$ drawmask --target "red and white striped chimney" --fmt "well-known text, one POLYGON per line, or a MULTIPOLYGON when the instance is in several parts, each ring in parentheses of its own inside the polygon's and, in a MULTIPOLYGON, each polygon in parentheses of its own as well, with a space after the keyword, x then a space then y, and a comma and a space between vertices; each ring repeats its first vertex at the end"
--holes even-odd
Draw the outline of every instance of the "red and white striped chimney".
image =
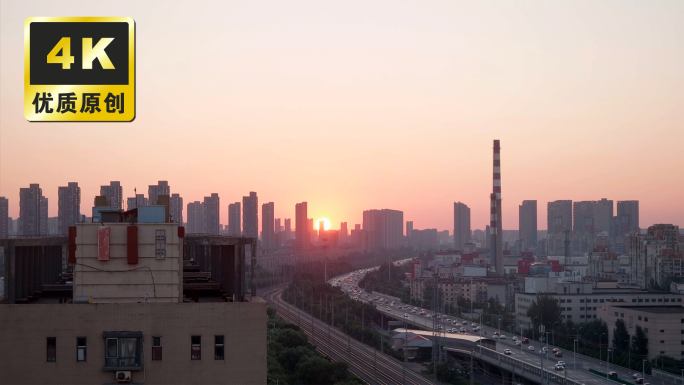
POLYGON ((501 182, 500 159, 500 140, 494 140, 493 166, 493 193, 496 194, 496 199, 501 201, 501 182))
POLYGON ((504 275, 503 256, 503 242, 502 237, 503 233, 502 226, 502 211, 501 180, 500 157, 500 140, 494 140, 493 157, 493 194, 495 197, 495 215, 496 221, 494 233, 496 241, 495 244, 495 263, 496 273, 500 275, 504 275))

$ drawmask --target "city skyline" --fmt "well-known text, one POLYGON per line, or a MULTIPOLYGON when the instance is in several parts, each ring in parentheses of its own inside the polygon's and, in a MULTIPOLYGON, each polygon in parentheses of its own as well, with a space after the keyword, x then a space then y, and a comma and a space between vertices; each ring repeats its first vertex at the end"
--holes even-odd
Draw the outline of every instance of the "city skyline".
MULTIPOLYGON (((682 99, 684 52, 676 37, 684 35, 684 27, 675 16, 684 13, 684 2, 662 2, 658 8, 636 1, 576 5, 554 2, 537 4, 461 2, 432 4, 379 2, 348 2, 343 5, 303 2, 283 4, 207 3, 213 12, 168 2, 165 7, 139 7, 131 0, 103 6, 82 1, 44 2, 1 2, 0 79, 0 195, 9 199, 9 216, 18 217, 19 189, 38 182, 49 202, 49 217, 57 216, 57 187, 74 180, 82 188, 82 213, 87 214, 101 184, 121 180, 124 200, 164 179, 187 202, 201 201, 212 192, 233 203, 250 191, 257 191, 264 202, 276 202, 276 218, 294 218, 294 203, 307 201, 311 218, 327 217, 337 229, 340 223, 361 224, 363 211, 372 208, 395 208, 418 229, 434 228, 453 230, 452 203, 462 201, 471 209, 472 229, 482 229, 489 222, 492 138, 502 140, 502 182, 505 186, 502 213, 504 230, 517 228, 519 206, 523 200, 538 200, 538 224, 547 223, 543 207, 550 201, 640 200, 640 227, 658 223, 684 224, 684 173, 684 161, 676 156, 684 142, 682 99), (28 124, 23 112, 23 48, 23 21, 37 10, 49 15, 96 16, 120 14, 132 17, 138 25, 137 118, 131 123, 117 125, 116 136, 110 126, 96 123, 28 124), (176 49, 172 42, 194 40, 209 30, 208 44, 190 46, 187 55, 174 57, 173 65, 160 69, 155 61, 143 60, 176 49), (169 82, 180 68, 201 68, 179 82, 169 82), (96 156, 93 149, 105 144, 117 150, 116 155, 96 156), (179 104, 179 94, 189 98, 179 104)), ((220 210, 220 222, 227 225, 227 209, 220 210)))

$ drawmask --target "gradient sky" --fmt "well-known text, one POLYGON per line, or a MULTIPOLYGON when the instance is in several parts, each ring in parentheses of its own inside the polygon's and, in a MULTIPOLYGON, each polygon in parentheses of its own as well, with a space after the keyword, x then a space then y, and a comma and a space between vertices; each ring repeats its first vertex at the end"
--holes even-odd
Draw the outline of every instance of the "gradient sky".
POLYGON ((684 223, 684 1, 668 1, 322 1, 0 1, 0 194, 10 199, 10 217, 19 216, 19 188, 38 182, 50 201, 49 216, 57 216, 57 188, 75 180, 82 188, 82 212, 88 215, 101 184, 121 180, 125 198, 159 180, 168 180, 174 193, 180 193, 186 203, 216 192, 221 196, 221 222, 227 224, 227 205, 256 190, 261 203, 275 201, 276 217, 294 217, 294 203, 308 200, 309 217, 328 217, 337 229, 340 221, 361 223, 363 209, 390 208, 404 211, 404 220, 413 220, 415 228, 453 229, 453 202, 460 201, 471 207, 472 229, 483 228, 488 221, 489 195, 492 189, 492 139, 501 139, 503 216, 503 229, 518 228, 518 205, 525 199, 538 199, 539 230, 546 229, 546 202, 556 200, 640 200, 641 228, 656 223, 684 223), (131 16, 136 22, 137 117, 133 123, 27 123, 23 113, 23 21, 28 16, 131 16))

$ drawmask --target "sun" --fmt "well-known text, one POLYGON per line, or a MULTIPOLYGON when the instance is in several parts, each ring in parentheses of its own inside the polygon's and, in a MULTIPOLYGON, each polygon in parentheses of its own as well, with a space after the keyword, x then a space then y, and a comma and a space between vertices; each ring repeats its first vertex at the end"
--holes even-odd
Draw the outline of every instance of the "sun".
POLYGON ((315 219, 314 226, 317 231, 319 230, 319 225, 320 221, 324 221, 324 230, 329 230, 331 226, 331 222, 326 218, 320 218, 316 220, 315 219))

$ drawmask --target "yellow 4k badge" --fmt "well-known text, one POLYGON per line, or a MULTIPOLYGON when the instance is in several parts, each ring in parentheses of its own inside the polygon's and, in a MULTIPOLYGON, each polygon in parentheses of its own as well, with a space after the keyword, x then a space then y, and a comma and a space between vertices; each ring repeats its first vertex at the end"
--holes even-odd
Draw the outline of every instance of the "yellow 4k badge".
POLYGON ((132 121, 135 117, 135 22, 129 17, 31 17, 26 19, 24 26, 25 45, 24 68, 24 106, 25 116, 28 121, 132 121))

